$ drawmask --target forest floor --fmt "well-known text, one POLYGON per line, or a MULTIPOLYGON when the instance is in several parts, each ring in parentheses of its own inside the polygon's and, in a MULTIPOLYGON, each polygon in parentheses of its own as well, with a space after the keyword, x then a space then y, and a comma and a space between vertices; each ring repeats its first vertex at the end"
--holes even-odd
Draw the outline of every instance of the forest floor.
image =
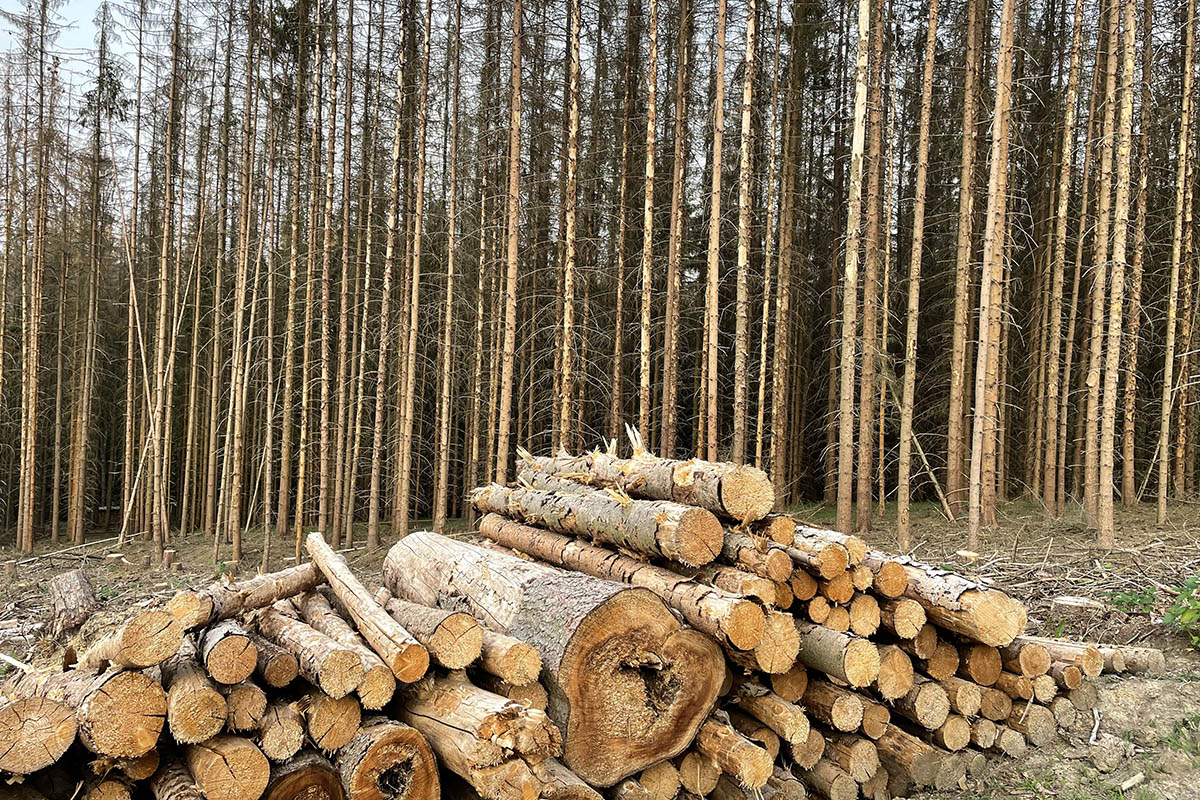
MULTIPOLYGON (((1028 603, 1030 632, 1081 639, 1152 645, 1165 651, 1168 666, 1164 675, 1101 677, 1100 728, 1094 732, 1095 720, 1081 716, 1078 727, 1049 747, 1033 750, 1019 761, 991 760, 988 772, 959 791, 920 795, 933 800, 1200 800, 1200 657, 1184 635, 1163 624, 1162 618, 1187 579, 1200 574, 1200 505, 1173 504, 1167 525, 1157 526, 1152 505, 1117 509, 1117 549, 1106 553, 1096 550, 1075 506, 1060 520, 1051 520, 1040 506, 1023 500, 1000 505, 1000 527, 984 533, 977 555, 964 553, 965 524, 947 521, 933 504, 913 507, 914 556, 992 582, 1028 603), (1053 602, 1064 595, 1091 602, 1069 605, 1053 602)), ((31 560, 0 546, 0 561, 18 559, 15 581, 0 587, 0 650, 35 661, 58 658, 59 644, 42 639, 31 654, 3 643, 8 626, 26 627, 49 616, 46 579, 59 572, 78 567, 86 570, 109 614, 123 615, 129 606, 171 596, 180 587, 207 583, 223 572, 253 575, 261 561, 262 531, 247 531, 241 564, 213 566, 212 541, 197 533, 171 541, 183 569, 175 572, 145 565, 154 545, 137 536, 121 547, 122 560, 105 559, 118 550, 110 534, 97 532, 83 548, 52 550, 43 542, 31 560)), ((366 551, 364 527, 344 554, 368 586, 378 583, 383 554, 366 551)), ((894 506, 889 505, 864 538, 881 549, 895 551, 894 506)), ((792 508, 798 518, 813 524, 831 525, 833 510, 822 505, 792 508)), ((271 570, 293 564, 294 542, 273 539, 271 570)), ((469 531, 464 519, 449 524, 451 534, 469 531)), ((427 520, 416 520, 413 530, 428 526, 427 520)), ((385 532, 384 549, 392 543, 385 532)))

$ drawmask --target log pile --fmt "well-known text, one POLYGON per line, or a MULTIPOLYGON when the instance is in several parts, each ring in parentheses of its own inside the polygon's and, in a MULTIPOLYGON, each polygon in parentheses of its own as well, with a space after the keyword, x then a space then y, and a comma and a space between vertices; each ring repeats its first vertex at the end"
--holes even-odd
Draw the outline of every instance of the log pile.
MULTIPOLYGON (((658 459, 639 450, 629 460, 602 453, 537 459, 526 454, 516 486, 481 486, 471 497, 481 516, 476 543, 419 531, 394 544, 382 562, 383 585, 368 587, 316 532, 305 541, 311 561, 279 572, 182 591, 162 606, 141 607, 118 625, 95 634, 72 667, 34 667, 0 684, 0 791, 42 800, 149 797, 158 800, 419 800, 447 795, 502 800, 633 798, 890 798, 924 787, 954 788, 991 757, 1014 757, 1047 743, 1095 707, 1100 673, 1160 670, 1161 653, 1024 636, 1025 608, 1000 590, 942 569, 870 549, 860 540, 771 513, 775 491, 761 470, 732 464, 658 459)), ((54 581, 53 631, 73 630, 96 602, 81 572, 54 581)))

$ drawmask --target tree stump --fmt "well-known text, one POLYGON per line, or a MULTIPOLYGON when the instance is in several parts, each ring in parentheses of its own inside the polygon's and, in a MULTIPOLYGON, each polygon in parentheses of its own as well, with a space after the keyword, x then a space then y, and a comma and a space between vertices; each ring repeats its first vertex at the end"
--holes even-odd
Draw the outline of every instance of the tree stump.
POLYGON ((79 628, 91 615, 98 603, 95 593, 85 573, 80 568, 57 574, 49 580, 48 585, 52 612, 51 635, 56 637, 79 628))

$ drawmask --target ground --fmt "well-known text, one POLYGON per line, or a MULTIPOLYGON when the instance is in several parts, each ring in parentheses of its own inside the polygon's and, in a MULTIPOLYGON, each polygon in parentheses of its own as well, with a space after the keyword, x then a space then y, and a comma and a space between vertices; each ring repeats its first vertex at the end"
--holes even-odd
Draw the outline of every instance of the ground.
MULTIPOLYGON (((962 791, 920 795, 929 800, 1200 800, 1200 658, 1187 637, 1162 622, 1185 580, 1200 574, 1200 505, 1173 505, 1167 525, 1157 526, 1152 505, 1117 510, 1117 550, 1098 552, 1075 507, 1060 520, 1051 520, 1039 505, 1014 501, 1000 507, 1000 528, 985 532, 977 554, 964 553, 965 525, 947 521, 935 506, 916 506, 913 513, 914 554, 920 559, 994 582, 1030 605, 1030 632, 1109 642, 1146 644, 1164 649, 1168 665, 1164 675, 1101 677, 1100 728, 1088 719, 1050 747, 1034 750, 1017 762, 993 758, 985 775, 972 779, 962 791), (1063 603, 1064 596, 1088 601, 1063 603)), ((261 560, 262 534, 248 532, 241 564, 213 566, 211 541, 198 533, 171 541, 184 568, 177 572, 144 565, 154 546, 137 536, 121 547, 99 532, 83 548, 53 551, 43 545, 31 561, 7 548, 0 548, 0 561, 17 560, 15 581, 0 587, 0 651, 37 660, 57 657, 57 648, 44 641, 31 652, 3 641, 48 615, 47 578, 75 566, 87 571, 108 611, 116 614, 151 595, 168 597, 180 587, 210 581, 221 572, 255 573, 261 560), (106 554, 118 552, 123 559, 106 559, 106 554)), ((358 530, 345 555, 368 586, 377 584, 383 554, 366 552, 364 530, 358 530)), ((865 539, 882 549, 895 551, 894 507, 887 507, 865 539)), ((832 509, 816 506, 792 509, 798 518, 814 524, 831 524, 832 509)), ((271 569, 290 565, 295 543, 274 539, 271 569)), ((452 531, 466 532, 465 521, 453 521, 452 531)))

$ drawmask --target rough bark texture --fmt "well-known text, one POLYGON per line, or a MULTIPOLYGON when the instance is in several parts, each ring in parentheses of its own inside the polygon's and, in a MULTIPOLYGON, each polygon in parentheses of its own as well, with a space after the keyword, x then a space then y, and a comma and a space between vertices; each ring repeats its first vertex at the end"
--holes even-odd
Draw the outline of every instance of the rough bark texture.
POLYGON ((477 660, 482 652, 482 630, 478 622, 468 614, 415 604, 393 597, 382 604, 387 612, 419 641, 428 650, 430 657, 443 667, 449 669, 461 669, 477 660))
POLYGON ((170 759, 163 762, 150 781, 150 788, 157 800, 203 800, 204 796, 196 784, 185 763, 181 760, 170 759))
POLYGON ((395 691, 396 679, 392 672, 342 616, 335 611, 325 597, 318 592, 309 592, 299 599, 300 610, 308 624, 343 646, 357 653, 363 665, 364 674, 356 689, 364 708, 375 710, 381 708, 390 701, 395 691))
POLYGON ((269 606, 277 601, 311 590, 325 581, 325 577, 315 564, 307 563, 273 573, 269 573, 227 584, 214 584, 203 590, 187 590, 179 592, 168 602, 166 608, 188 629, 208 625, 215 621, 238 616, 247 611, 269 606))
POLYGON ((904 594, 922 604, 929 619, 940 626, 988 645, 997 646, 1008 645, 1025 628, 1026 614, 1024 606, 1003 593, 944 570, 902 558, 908 578, 908 585, 904 594))
POLYGON ((541 654, 551 716, 565 732, 564 762, 584 780, 603 787, 684 750, 715 701, 724 670, 717 645, 700 633, 682 628, 659 598, 649 591, 561 570, 457 542, 428 532, 418 532, 395 544, 385 560, 384 573, 390 590, 422 605, 465 608, 492 629, 531 643, 541 654))
POLYGON ((536 488, 510 488, 495 484, 477 488, 470 496, 475 508, 482 513, 497 513, 559 533, 585 537, 597 542, 652 556, 670 559, 692 566, 706 565, 719 555, 723 540, 723 528, 712 512, 670 501, 654 500, 629 500, 611 492, 593 491, 584 486, 560 479, 542 477, 534 484, 536 488))
POLYGON ((96 595, 84 572, 80 568, 55 575, 49 580, 48 585, 52 614, 51 635, 57 637, 63 633, 75 630, 87 620, 97 605, 96 595))
POLYGON ((343 697, 356 689, 364 676, 362 660, 357 652, 342 645, 290 615, 296 611, 289 603, 282 602, 276 606, 256 612, 254 619, 258 632, 269 640, 292 653, 297 659, 300 672, 308 681, 333 697, 343 697))

